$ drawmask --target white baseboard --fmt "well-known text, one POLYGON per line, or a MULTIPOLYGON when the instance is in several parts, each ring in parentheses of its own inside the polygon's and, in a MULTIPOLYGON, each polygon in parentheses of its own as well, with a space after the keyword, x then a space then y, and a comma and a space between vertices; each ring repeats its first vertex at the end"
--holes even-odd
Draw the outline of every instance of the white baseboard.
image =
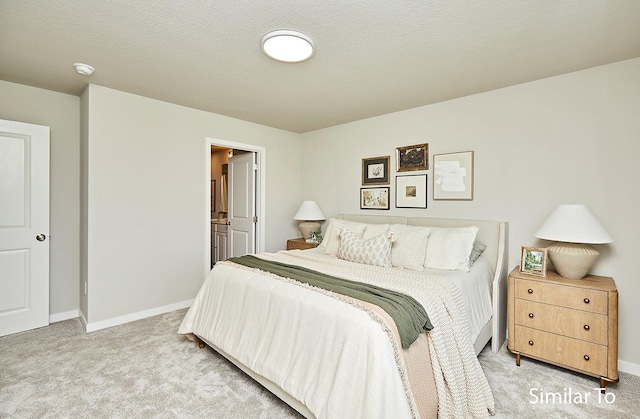
POLYGON ((79 317, 79 310, 74 310, 69 311, 61 313, 51 314, 50 313, 49 319, 49 323, 54 323, 79 317))
POLYGON ((640 376, 640 365, 626 361, 618 360, 618 370, 622 372, 628 373, 633 375, 640 376))
POLYGON ((81 321, 85 328, 85 332, 86 331, 86 327, 87 323, 86 318, 83 312, 81 310, 80 313, 80 317, 81 321))
POLYGON ((92 323, 87 323, 83 316, 86 332, 91 332, 115 326, 150 317, 189 307, 191 306, 194 300, 190 300, 181 302, 130 314, 92 323))

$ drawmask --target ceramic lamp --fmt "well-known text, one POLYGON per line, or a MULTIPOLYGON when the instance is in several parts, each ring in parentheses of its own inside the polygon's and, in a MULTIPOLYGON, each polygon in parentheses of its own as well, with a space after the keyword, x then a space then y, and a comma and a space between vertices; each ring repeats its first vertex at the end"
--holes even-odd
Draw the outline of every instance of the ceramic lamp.
POLYGON ((591 212, 585 205, 559 205, 536 233, 535 237, 542 239, 554 241, 554 243, 547 248, 550 259, 558 273, 566 278, 579 279, 587 275, 600 253, 590 244, 603 244, 613 242, 612 238, 591 212))
POLYGON ((299 224, 299 228, 303 238, 308 241, 311 232, 320 231, 320 224, 318 221, 324 220, 325 217, 317 203, 314 201, 304 201, 294 216, 294 220, 302 221, 299 224))

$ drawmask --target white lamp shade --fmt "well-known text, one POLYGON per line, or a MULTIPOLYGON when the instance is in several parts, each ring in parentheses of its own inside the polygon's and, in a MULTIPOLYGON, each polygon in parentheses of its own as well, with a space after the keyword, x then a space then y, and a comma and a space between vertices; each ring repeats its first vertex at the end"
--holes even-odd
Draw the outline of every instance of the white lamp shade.
POLYGON ((559 205, 535 234, 535 237, 548 240, 575 243, 601 244, 614 242, 612 238, 592 213, 585 205, 577 204, 559 205))
POLYGON ((303 201, 303 202, 294 217, 294 220, 315 221, 321 220, 325 220, 325 217, 317 203, 314 201, 303 201))

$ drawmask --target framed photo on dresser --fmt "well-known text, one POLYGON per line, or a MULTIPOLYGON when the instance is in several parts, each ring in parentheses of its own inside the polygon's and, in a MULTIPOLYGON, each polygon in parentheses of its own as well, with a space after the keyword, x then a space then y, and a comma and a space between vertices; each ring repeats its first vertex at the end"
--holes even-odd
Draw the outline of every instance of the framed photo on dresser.
POLYGON ((520 272, 543 277, 547 277, 547 249, 534 247, 522 246, 520 268, 520 272))

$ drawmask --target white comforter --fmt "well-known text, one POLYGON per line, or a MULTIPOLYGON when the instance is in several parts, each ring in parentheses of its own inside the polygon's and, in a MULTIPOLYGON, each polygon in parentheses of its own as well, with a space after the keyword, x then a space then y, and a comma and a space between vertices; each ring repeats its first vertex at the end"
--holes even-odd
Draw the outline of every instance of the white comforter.
MULTIPOLYGON (((402 365, 397 356, 398 349, 380 326, 364 310, 326 293, 225 261, 216 265, 202 287, 179 329, 182 334, 192 333, 206 339, 256 372, 272 381, 305 405, 318 418, 392 417, 403 418, 417 416, 413 399, 406 391, 406 382, 401 375, 402 365)), ((459 292, 445 277, 415 274, 405 271, 361 265, 302 251, 292 251, 259 255, 266 259, 301 265, 333 275, 384 286, 411 295, 424 305, 435 328, 428 334, 439 402, 440 417, 483 417, 493 410, 493 397, 473 350, 459 292)))

